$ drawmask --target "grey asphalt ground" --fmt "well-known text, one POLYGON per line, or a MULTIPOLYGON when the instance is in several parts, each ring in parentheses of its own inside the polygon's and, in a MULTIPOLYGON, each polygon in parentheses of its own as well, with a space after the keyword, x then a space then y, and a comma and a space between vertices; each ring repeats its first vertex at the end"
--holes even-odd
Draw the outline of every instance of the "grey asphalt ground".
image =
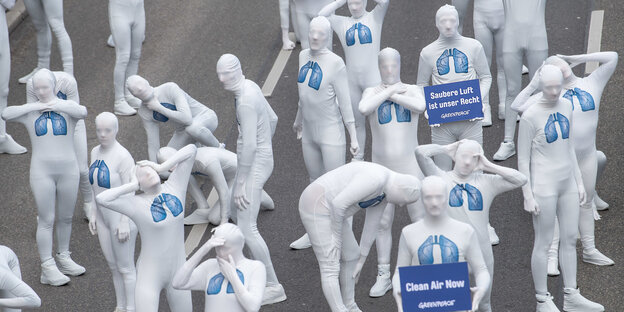
MULTIPOLYGON (((170 81, 176 82, 192 96, 217 112, 220 123, 215 135, 233 149, 237 135, 232 96, 223 90, 215 75, 215 63, 222 53, 235 53, 241 60, 246 77, 262 85, 281 47, 277 1, 232 0, 228 1, 205 0, 175 1, 153 0, 146 2, 147 28, 139 72, 154 85, 170 81)), ((270 249, 275 268, 288 296, 286 302, 264 307, 261 311, 329 311, 321 289, 317 262, 311 250, 291 251, 288 244, 299 237, 304 231, 296 209, 299 196, 308 182, 299 144, 291 128, 296 111, 297 48, 291 56, 273 95, 269 100, 280 119, 274 139, 275 169, 265 188, 276 202, 275 212, 261 212, 258 226, 270 249)), ((58 288, 39 284, 40 267, 35 242, 36 210, 29 186, 28 174, 30 153, 16 156, 0 155, 0 243, 11 247, 20 258, 23 278, 41 296, 43 304, 39 311, 112 311, 116 305, 109 269, 103 257, 96 237, 90 235, 81 209, 82 201, 78 200, 72 235, 72 257, 87 268, 86 275, 73 278, 69 285, 58 288)), ((618 100, 622 98, 623 72, 620 66, 604 92, 597 147, 604 151, 609 160, 605 174, 598 184, 599 194, 612 205, 596 225, 596 238, 599 248, 617 263, 612 267, 597 267, 578 261, 578 284, 584 296, 605 305, 607 311, 622 311, 624 249, 620 248, 624 231, 621 225, 623 196, 619 184, 623 177, 616 164, 624 161, 621 144, 623 110, 618 100)), ((113 100, 112 73, 115 59, 114 50, 104 45, 109 33, 107 1, 65 0, 65 23, 73 43, 75 73, 79 86, 82 104, 90 109, 87 121, 89 149, 97 145, 94 128, 94 117, 102 111, 111 111, 113 100)), ((498 197, 493 204, 491 220, 501 239, 501 244, 494 248, 496 264, 492 302, 494 311, 532 311, 535 303, 530 264, 533 235, 531 217, 522 210, 522 193, 518 190, 498 197)), ((624 24, 620 20, 624 10, 617 1, 550 0, 546 6, 550 53, 577 54, 585 52, 589 13, 595 7, 606 9, 602 49, 622 52, 624 24)), ((435 12, 445 1, 393 0, 385 21, 382 46, 391 46, 402 52, 403 82, 415 83, 419 51, 438 36, 433 19, 435 12)), ((16 83, 18 78, 31 71, 36 64, 35 30, 28 18, 10 33, 12 65, 9 105, 24 104, 25 87, 16 83)), ((356 300, 363 311, 394 311, 395 304, 391 294, 375 299, 368 297, 369 288, 374 284, 376 272, 376 256, 373 250, 363 270, 356 292, 356 300)), ((121 117, 119 140, 138 161, 147 157, 145 134, 138 117, 121 117)), ((484 148, 489 158, 496 151, 503 135, 503 122, 494 118, 494 126, 484 129, 484 148)), ((393 230, 394 236, 393 263, 395 259, 398 233, 409 221, 406 211, 397 211, 393 230)), ((28 148, 30 144, 24 128, 18 124, 9 124, 7 130, 16 140, 28 148)), ((563 295, 561 278, 549 278, 550 290, 561 307, 563 295)), ((430 143, 430 132, 425 120, 421 118, 419 141, 423 144, 430 143)), ((194 311, 203 311, 203 294, 199 292, 193 294, 194 311)), ((62 69, 55 44, 52 53, 52 70, 62 69)), ((354 228, 359 238, 364 214, 355 217, 354 228)), ((464 35, 473 36, 470 16, 464 27, 464 35)), ((513 157, 502 164, 516 168, 517 157, 513 157)), ((170 311, 162 295, 160 311, 170 311)), ((496 96, 491 96, 495 117, 497 104, 496 96)), ((342 55, 337 38, 335 52, 342 55)), ((190 198, 187 202, 187 215, 192 208, 190 198)))

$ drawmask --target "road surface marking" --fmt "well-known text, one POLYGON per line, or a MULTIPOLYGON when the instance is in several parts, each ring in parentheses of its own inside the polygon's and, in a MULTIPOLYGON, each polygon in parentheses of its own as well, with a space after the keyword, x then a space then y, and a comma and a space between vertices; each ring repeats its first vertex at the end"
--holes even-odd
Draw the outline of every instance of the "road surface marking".
MULTIPOLYGON (((197 248, 204 234, 208 227, 208 224, 198 224, 193 226, 185 242, 185 252, 187 257, 197 248)), ((217 202, 218 196, 216 192, 213 187, 208 197, 207 201, 210 207, 214 207, 215 203, 217 202)))
MULTIPOLYGON (((267 77, 262 87, 262 92, 265 97, 270 97, 280 78, 290 56, 293 50, 284 50, 280 48, 280 51, 274 63, 272 68, 267 77)), ((295 41, 294 33, 289 33, 289 37, 294 43, 295 41)))
MULTIPOLYGON (((596 10, 591 13, 589 32, 588 37, 587 54, 591 53, 600 52, 601 46, 602 32, 604 16, 604 10, 596 10)), ((585 74, 587 75, 593 72, 599 66, 598 62, 588 62, 585 66, 585 74)))

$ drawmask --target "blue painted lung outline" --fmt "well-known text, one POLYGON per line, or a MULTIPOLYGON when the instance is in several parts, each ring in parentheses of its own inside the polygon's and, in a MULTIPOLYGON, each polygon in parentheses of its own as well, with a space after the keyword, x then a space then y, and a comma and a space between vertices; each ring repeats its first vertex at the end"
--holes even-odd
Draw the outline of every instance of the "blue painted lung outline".
POLYGON ((150 209, 152 215, 153 221, 157 223, 161 221, 165 220, 166 216, 165 206, 169 209, 174 217, 176 217, 183 212, 183 207, 180 200, 174 195, 166 193, 162 193, 155 198, 154 199, 150 209))
POLYGON ((89 169, 89 180, 91 185, 95 183, 93 176, 95 169, 98 169, 97 180, 98 186, 109 189, 110 187, 110 173, 109 169, 104 160, 95 160, 89 169))
MULTIPOLYGON (((157 121, 163 122, 167 122, 169 119, 169 118, 159 112, 153 111, 153 119, 157 121)), ((177 111, 177 109, 175 105, 170 103, 160 103, 162 106, 168 109, 175 111, 177 111)))
MULTIPOLYGON (((225 279, 222 273, 218 273, 209 280, 208 286, 206 291, 207 295, 216 295, 220 293, 224 279, 225 279)), ((244 275, 240 270, 236 269, 237 274, 242 283, 244 284, 244 275)), ((233 287, 232 286, 230 282, 228 282, 226 293, 234 293, 233 287)))
POLYGON ((304 83, 307 75, 310 70, 312 71, 310 78, 308 82, 308 86, 316 90, 319 90, 323 78, 323 74, 322 70, 320 66, 317 62, 309 61, 301 68, 298 75, 298 83, 304 83))
POLYGON ((568 118, 558 112, 550 115, 546 123, 544 130, 545 135, 547 143, 551 143, 555 142, 558 138, 558 134, 556 130, 556 123, 558 123, 561 130, 561 135, 562 139, 568 139, 570 130, 569 122, 568 118))
POLYGON ((579 88, 574 88, 566 91, 563 97, 567 99, 571 102, 572 108, 574 111, 574 106, 573 97, 576 96, 579 102, 580 107, 583 112, 595 110, 595 104, 593 96, 590 93, 579 88))
POLYGON ((53 135, 57 136, 60 135, 67 135, 67 122, 63 116, 53 111, 52 111, 42 113, 40 117, 36 119, 34 123, 35 130, 36 136, 42 136, 47 134, 47 123, 48 119, 51 120, 52 125, 53 135))
POLYGON ((368 200, 360 202, 358 204, 360 208, 365 209, 371 207, 377 206, 378 205, 385 199, 386 195, 385 193, 381 193, 380 195, 368 200))
POLYGON ((423 243, 418 250, 418 256, 420 264, 425 265, 430 264, 434 264, 434 260, 433 249, 434 245, 439 245, 441 250, 442 263, 454 263, 459 261, 459 253, 457 245, 452 241, 443 235, 430 235, 423 243))
POLYGON ((372 34, 370 28, 362 23, 358 22, 353 25, 346 31, 345 36, 347 46, 351 46, 355 44, 355 35, 356 29, 358 33, 358 37, 360 44, 368 44, 372 43, 372 34))
POLYGON ((392 120, 391 109, 394 105, 396 114, 397 122, 411 122, 411 111, 398 104, 393 102, 389 100, 386 100, 379 106, 377 111, 378 119, 379 124, 384 124, 388 123, 392 120))
POLYGON ((450 191, 449 198, 449 206, 454 207, 459 207, 463 206, 463 191, 466 191, 467 195, 468 203, 468 209, 471 211, 483 211, 483 204, 482 193, 475 187, 467 183, 463 184, 458 184, 450 191))
POLYGON ((58 91, 56 96, 60 99, 67 100, 67 95, 61 91, 58 91))
POLYGON ((469 66, 469 62, 467 57, 465 53, 456 48, 445 50, 441 55, 436 62, 437 71, 439 75, 445 75, 450 72, 449 57, 452 56, 454 61, 455 71, 457 73, 467 73, 469 66))

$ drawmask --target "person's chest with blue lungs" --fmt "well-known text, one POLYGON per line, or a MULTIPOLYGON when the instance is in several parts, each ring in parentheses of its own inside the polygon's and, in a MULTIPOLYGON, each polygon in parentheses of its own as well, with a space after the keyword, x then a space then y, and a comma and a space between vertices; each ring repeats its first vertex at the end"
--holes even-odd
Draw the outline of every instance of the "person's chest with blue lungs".
POLYGON ((374 40, 379 41, 380 38, 379 27, 373 18, 372 14, 366 12, 365 15, 358 19, 351 18, 347 18, 344 20, 342 37, 347 48, 358 48, 358 46, 373 44, 374 40))
POLYGON ((468 212, 479 211, 484 211, 484 194, 482 191, 483 187, 475 179, 471 179, 464 182, 451 180, 449 187, 448 202, 450 209, 463 209, 468 212))
POLYGON ((412 121, 411 115, 411 111, 403 106, 388 99, 381 104, 376 110, 377 114, 377 120, 380 125, 385 125, 393 123, 408 123, 412 121))
POLYGON ((458 238, 450 233, 433 232, 425 234, 425 238, 418 246, 417 252, 413 255, 417 258, 419 265, 450 263, 458 262, 463 260, 463 256, 459 247, 458 248, 459 243, 458 238))
POLYGON ((180 199, 178 195, 163 188, 160 193, 151 196, 149 211, 150 216, 149 217, 152 222, 159 225, 163 225, 172 222, 177 222, 177 220, 184 217, 183 210, 184 212, 184 202, 180 199))
MULTIPOLYGON (((157 92, 156 89, 154 95, 162 107, 173 111, 177 111, 177 107, 175 103, 174 97, 162 92, 157 92)), ((169 121, 168 117, 156 111, 152 111, 152 119, 158 122, 165 123, 169 121)))
POLYGON ((563 107, 562 103, 569 105, 566 100, 563 100, 554 108, 541 112, 539 116, 537 116, 535 124, 537 128, 536 139, 539 142, 546 142, 548 145, 566 143, 570 137, 571 129, 571 116, 572 111, 570 107, 563 107))
POLYGON ((450 45, 436 51, 433 56, 435 61, 434 68, 434 75, 443 76, 450 76, 468 74, 471 67, 471 57, 470 52, 467 47, 459 46, 452 46, 450 45))
POLYGON ((562 92, 561 97, 572 109, 576 113, 580 112, 585 113, 597 113, 597 109, 600 101, 600 92, 596 92, 593 85, 585 79, 579 79, 577 83, 573 86, 568 88, 564 88, 562 92))
MULTIPOLYGON (((215 271, 208 273, 208 279, 206 287, 206 296, 213 296, 223 294, 234 294, 234 289, 231 283, 225 277, 220 271, 215 271)), ((243 285, 246 285, 245 275, 241 269, 236 268, 236 272, 239 279, 243 285)))

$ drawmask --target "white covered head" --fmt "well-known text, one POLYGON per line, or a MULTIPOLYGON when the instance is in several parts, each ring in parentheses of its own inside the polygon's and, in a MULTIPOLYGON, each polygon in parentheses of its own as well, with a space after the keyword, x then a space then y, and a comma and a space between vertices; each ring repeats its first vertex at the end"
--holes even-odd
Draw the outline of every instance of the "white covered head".
POLYGON ((367 0, 347 0, 347 5, 350 12, 353 18, 357 19, 364 15, 365 11, 366 13, 367 0))
POLYGON ((101 145, 105 147, 112 146, 116 141, 116 136, 118 132, 118 120, 116 116, 112 113, 108 112, 103 112, 96 116, 95 121, 96 129, 96 133, 98 141, 101 145))
POLYGON ((46 103, 56 98, 54 90, 56 85, 56 78, 52 72, 48 69, 42 68, 37 71, 33 76, 32 81, 34 91, 39 101, 46 103))
POLYGON ((323 16, 317 16, 311 20, 309 28, 308 40, 310 45, 310 49, 314 51, 318 51, 324 49, 328 46, 329 39, 331 38, 332 34, 331 24, 327 18, 323 16))
POLYGON ((483 153, 483 149, 479 143, 473 140, 464 140, 459 143, 454 158, 455 164, 453 169, 456 174, 463 177, 470 175, 476 168, 479 163, 479 155, 483 153))
POLYGON ((423 179, 422 182, 421 199, 425 209, 425 213, 430 216, 435 217, 439 216, 445 213, 448 206, 448 189, 445 181, 440 176, 428 176, 423 179))
POLYGON ((385 193, 389 202, 400 205, 406 205, 417 201, 420 195, 420 181, 415 177, 410 175, 402 174, 391 171, 390 177, 384 190, 385 193))
POLYGON ((142 101, 147 101, 151 99, 154 95, 154 90, 146 79, 138 75, 133 75, 128 77, 126 81, 126 86, 128 90, 132 95, 136 97, 142 101))
POLYGON ((550 65, 558 66, 562 73, 564 79, 566 79, 572 75, 574 75, 570 66, 566 61, 559 57, 555 55, 554 55, 547 58, 544 63, 550 65))
POLYGON ((160 184, 160 177, 156 171, 152 167, 148 166, 137 166, 136 171, 136 177, 139 185, 139 189, 146 192, 160 184))
POLYGON ((233 255, 238 253, 242 253, 245 241, 244 235, 237 225, 230 223, 224 223, 214 229, 213 236, 224 240, 224 244, 220 246, 215 247, 215 250, 218 257, 224 259, 228 259, 228 255, 233 255))
POLYGON ((540 84, 544 99, 550 102, 556 102, 559 97, 563 87, 563 76, 562 72, 559 67, 552 65, 543 65, 539 72, 540 78, 540 84))
POLYGON ((459 19, 458 12, 454 6, 446 4, 438 9, 436 13, 436 26, 439 30, 440 36, 448 38, 458 35, 459 19))
POLYGON ((244 78, 240 61, 235 55, 227 53, 229 54, 223 54, 219 59, 216 66, 216 70, 218 78, 223 85, 225 90, 232 91, 236 91, 240 89, 242 85, 244 78))
POLYGON ((400 77, 401 61, 399 52, 393 48, 387 47, 380 51, 378 55, 378 61, 379 69, 382 81, 385 85, 392 85, 397 83, 401 81, 400 77))

